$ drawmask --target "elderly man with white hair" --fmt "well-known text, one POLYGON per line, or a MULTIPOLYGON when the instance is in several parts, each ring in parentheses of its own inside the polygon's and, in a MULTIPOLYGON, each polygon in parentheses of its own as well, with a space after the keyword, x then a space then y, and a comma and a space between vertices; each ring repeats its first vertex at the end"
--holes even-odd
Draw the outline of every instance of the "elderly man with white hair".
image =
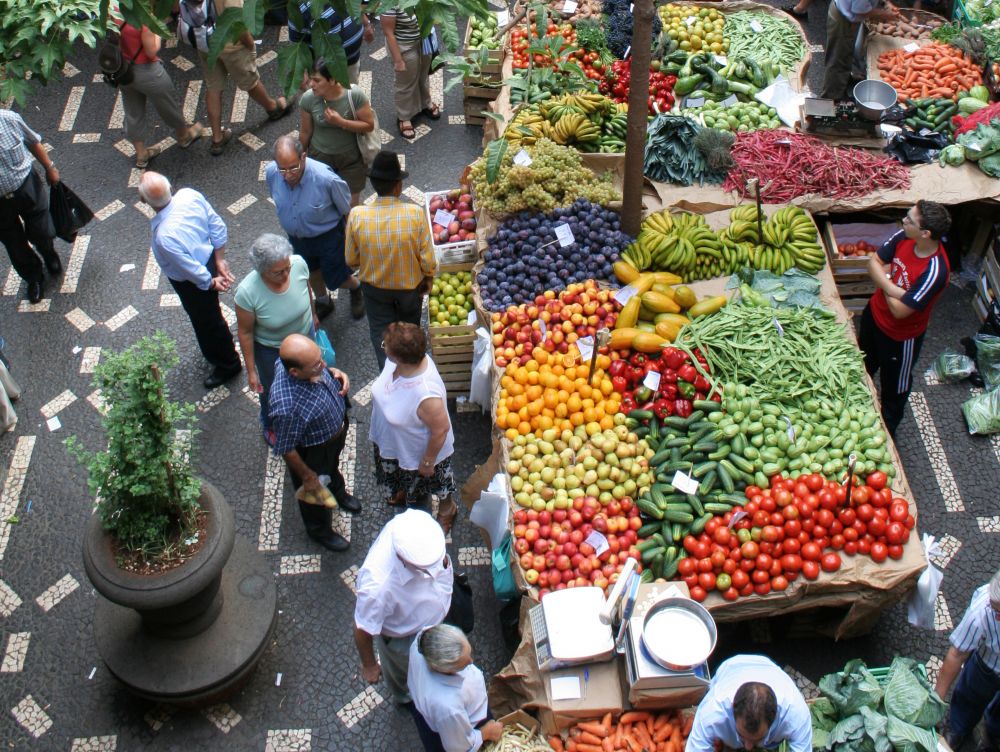
POLYGON ((443 622, 450 609, 454 579, 452 563, 447 554, 444 534, 439 524, 427 512, 411 509, 388 521, 371 547, 356 577, 355 641, 362 662, 362 676, 368 683, 375 683, 384 674, 396 704, 403 705, 412 701, 407 687, 407 674, 411 644, 419 631, 443 622))
POLYGON ((483 741, 498 741, 503 726, 490 718, 485 681, 481 670, 473 664, 471 645, 462 630, 452 625, 442 624, 422 631, 410 647, 408 685, 414 707, 413 715, 425 752, 474 752, 482 747, 483 741))
POLYGON ((957 751, 970 735, 985 714, 986 739, 978 750, 995 750, 1000 748, 1000 570, 988 583, 975 590, 965 615, 950 637, 951 644, 938 675, 936 690, 943 701, 958 677, 952 697, 947 740, 952 749, 957 751))
POLYGON ((152 238, 151 247, 154 257, 176 292, 185 311, 191 320, 201 352, 213 367, 213 371, 204 381, 205 388, 212 389, 234 378, 242 369, 233 338, 219 305, 219 292, 228 292, 234 280, 224 256, 228 230, 222 219, 200 192, 184 187, 173 196, 170 183, 164 175, 148 170, 141 177, 138 189, 140 198, 157 212, 151 221, 152 238))

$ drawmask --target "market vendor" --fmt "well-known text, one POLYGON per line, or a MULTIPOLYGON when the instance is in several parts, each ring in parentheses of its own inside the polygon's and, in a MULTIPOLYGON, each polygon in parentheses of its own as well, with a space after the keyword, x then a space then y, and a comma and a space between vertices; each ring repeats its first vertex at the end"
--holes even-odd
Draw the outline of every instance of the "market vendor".
POLYGON ((826 99, 843 100, 850 98, 850 83, 856 43, 861 25, 864 21, 889 22, 898 18, 898 10, 890 3, 883 4, 883 0, 830 0, 827 18, 825 54, 825 71, 821 97, 826 99))
POLYGON ((862 313, 858 343, 864 353, 866 370, 871 376, 880 371, 882 414, 888 431, 893 437, 901 420, 912 384, 912 372, 919 354, 934 303, 948 284, 950 269, 947 253, 941 241, 951 224, 950 214, 942 204, 920 199, 902 220, 902 229, 887 240, 869 260, 868 272, 877 289, 862 313))
POLYGON ((723 662, 718 668, 705 696, 698 706, 691 731, 686 743, 685 752, 715 752, 717 741, 726 749, 772 749, 787 740, 789 752, 812 752, 812 730, 810 714, 804 698, 791 677, 766 657, 757 655, 737 655, 723 662))
POLYGON ((950 708, 948 743, 953 750, 958 750, 964 741, 970 736, 984 714, 987 737, 980 749, 996 750, 1000 744, 1000 571, 986 584, 974 591, 970 604, 960 623, 950 636, 950 647, 939 671, 935 689, 943 701, 957 678, 950 708))

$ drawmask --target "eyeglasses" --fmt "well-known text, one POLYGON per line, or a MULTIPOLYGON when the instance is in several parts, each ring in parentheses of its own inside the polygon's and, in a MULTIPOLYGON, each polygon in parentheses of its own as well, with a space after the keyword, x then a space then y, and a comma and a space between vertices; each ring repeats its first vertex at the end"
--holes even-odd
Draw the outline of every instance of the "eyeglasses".
POLYGON ((284 277, 290 273, 291 264, 289 264, 279 269, 270 269, 265 272, 268 276, 278 278, 284 277))
POLYGON ((904 224, 908 224, 914 226, 918 226, 916 222, 907 214, 902 218, 901 223, 904 224))
POLYGON ((283 168, 279 166, 277 170, 280 174, 285 175, 292 174, 297 172, 301 170, 303 166, 302 162, 300 162, 293 167, 283 168))

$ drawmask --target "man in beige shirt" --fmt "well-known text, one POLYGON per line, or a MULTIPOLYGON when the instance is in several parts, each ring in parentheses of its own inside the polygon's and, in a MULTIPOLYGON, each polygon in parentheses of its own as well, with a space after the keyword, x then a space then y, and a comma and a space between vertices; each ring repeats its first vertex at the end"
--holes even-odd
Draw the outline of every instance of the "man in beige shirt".
POLYGON ((228 77, 232 77, 238 88, 247 92, 249 96, 266 110, 270 120, 277 120, 290 113, 292 106, 283 95, 276 100, 270 97, 257 71, 255 42, 252 34, 246 29, 235 42, 226 44, 212 68, 208 69, 208 47, 217 17, 230 8, 242 9, 244 0, 180 0, 180 19, 178 25, 178 34, 182 41, 189 43, 198 50, 203 68, 206 87, 206 106, 209 122, 212 129, 212 143, 209 152, 214 156, 222 155, 225 145, 232 139, 232 131, 221 126, 222 96, 228 77), (214 3, 214 8, 209 8, 209 3, 214 3))

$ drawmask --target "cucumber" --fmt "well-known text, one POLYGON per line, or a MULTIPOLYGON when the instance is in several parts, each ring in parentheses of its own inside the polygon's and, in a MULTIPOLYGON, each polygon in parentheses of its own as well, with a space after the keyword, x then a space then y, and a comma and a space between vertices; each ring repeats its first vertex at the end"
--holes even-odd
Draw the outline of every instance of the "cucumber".
POLYGON ((710 460, 695 467, 692 471, 691 475, 695 478, 701 478, 709 472, 717 467, 718 463, 710 460))
POLYGON ((692 402, 694 410, 703 410, 710 414, 719 409, 719 403, 711 400, 696 400, 692 402))
POLYGON ((715 501, 716 502, 708 502, 704 505, 706 513, 712 513, 716 515, 724 514, 730 511, 733 504, 715 501))
MULTIPOLYGON (((646 523, 640 527, 636 534, 638 538, 649 538, 654 533, 660 530, 661 523, 657 521, 646 523)), ((642 543, 648 543, 648 541, 642 541, 642 543)))
POLYGON ((657 545, 658 546, 651 547, 642 551, 641 556, 642 563, 650 563, 658 556, 663 556, 664 548, 663 546, 657 545))
POLYGON ((649 499, 645 498, 640 498, 636 503, 636 505, 642 513, 648 517, 656 520, 660 520, 664 519, 664 513, 656 503, 649 499))
POLYGON ((675 523, 687 524, 689 525, 694 522, 694 515, 689 512, 691 511, 686 512, 667 510, 664 514, 665 519, 675 523))
POLYGON ((719 479, 718 472, 714 469, 706 474, 699 487, 699 493, 704 496, 705 495, 712 491, 719 479))
POLYGON ((649 410, 636 409, 629 412, 627 417, 641 422, 651 420, 654 416, 653 412, 649 410))
POLYGON ((732 477, 721 463, 726 461, 722 459, 716 469, 721 486, 728 492, 733 492, 735 489, 734 483, 732 477))
POLYGON ((689 505, 694 514, 699 517, 704 514, 704 509, 701 501, 696 494, 687 494, 687 500, 689 505))

